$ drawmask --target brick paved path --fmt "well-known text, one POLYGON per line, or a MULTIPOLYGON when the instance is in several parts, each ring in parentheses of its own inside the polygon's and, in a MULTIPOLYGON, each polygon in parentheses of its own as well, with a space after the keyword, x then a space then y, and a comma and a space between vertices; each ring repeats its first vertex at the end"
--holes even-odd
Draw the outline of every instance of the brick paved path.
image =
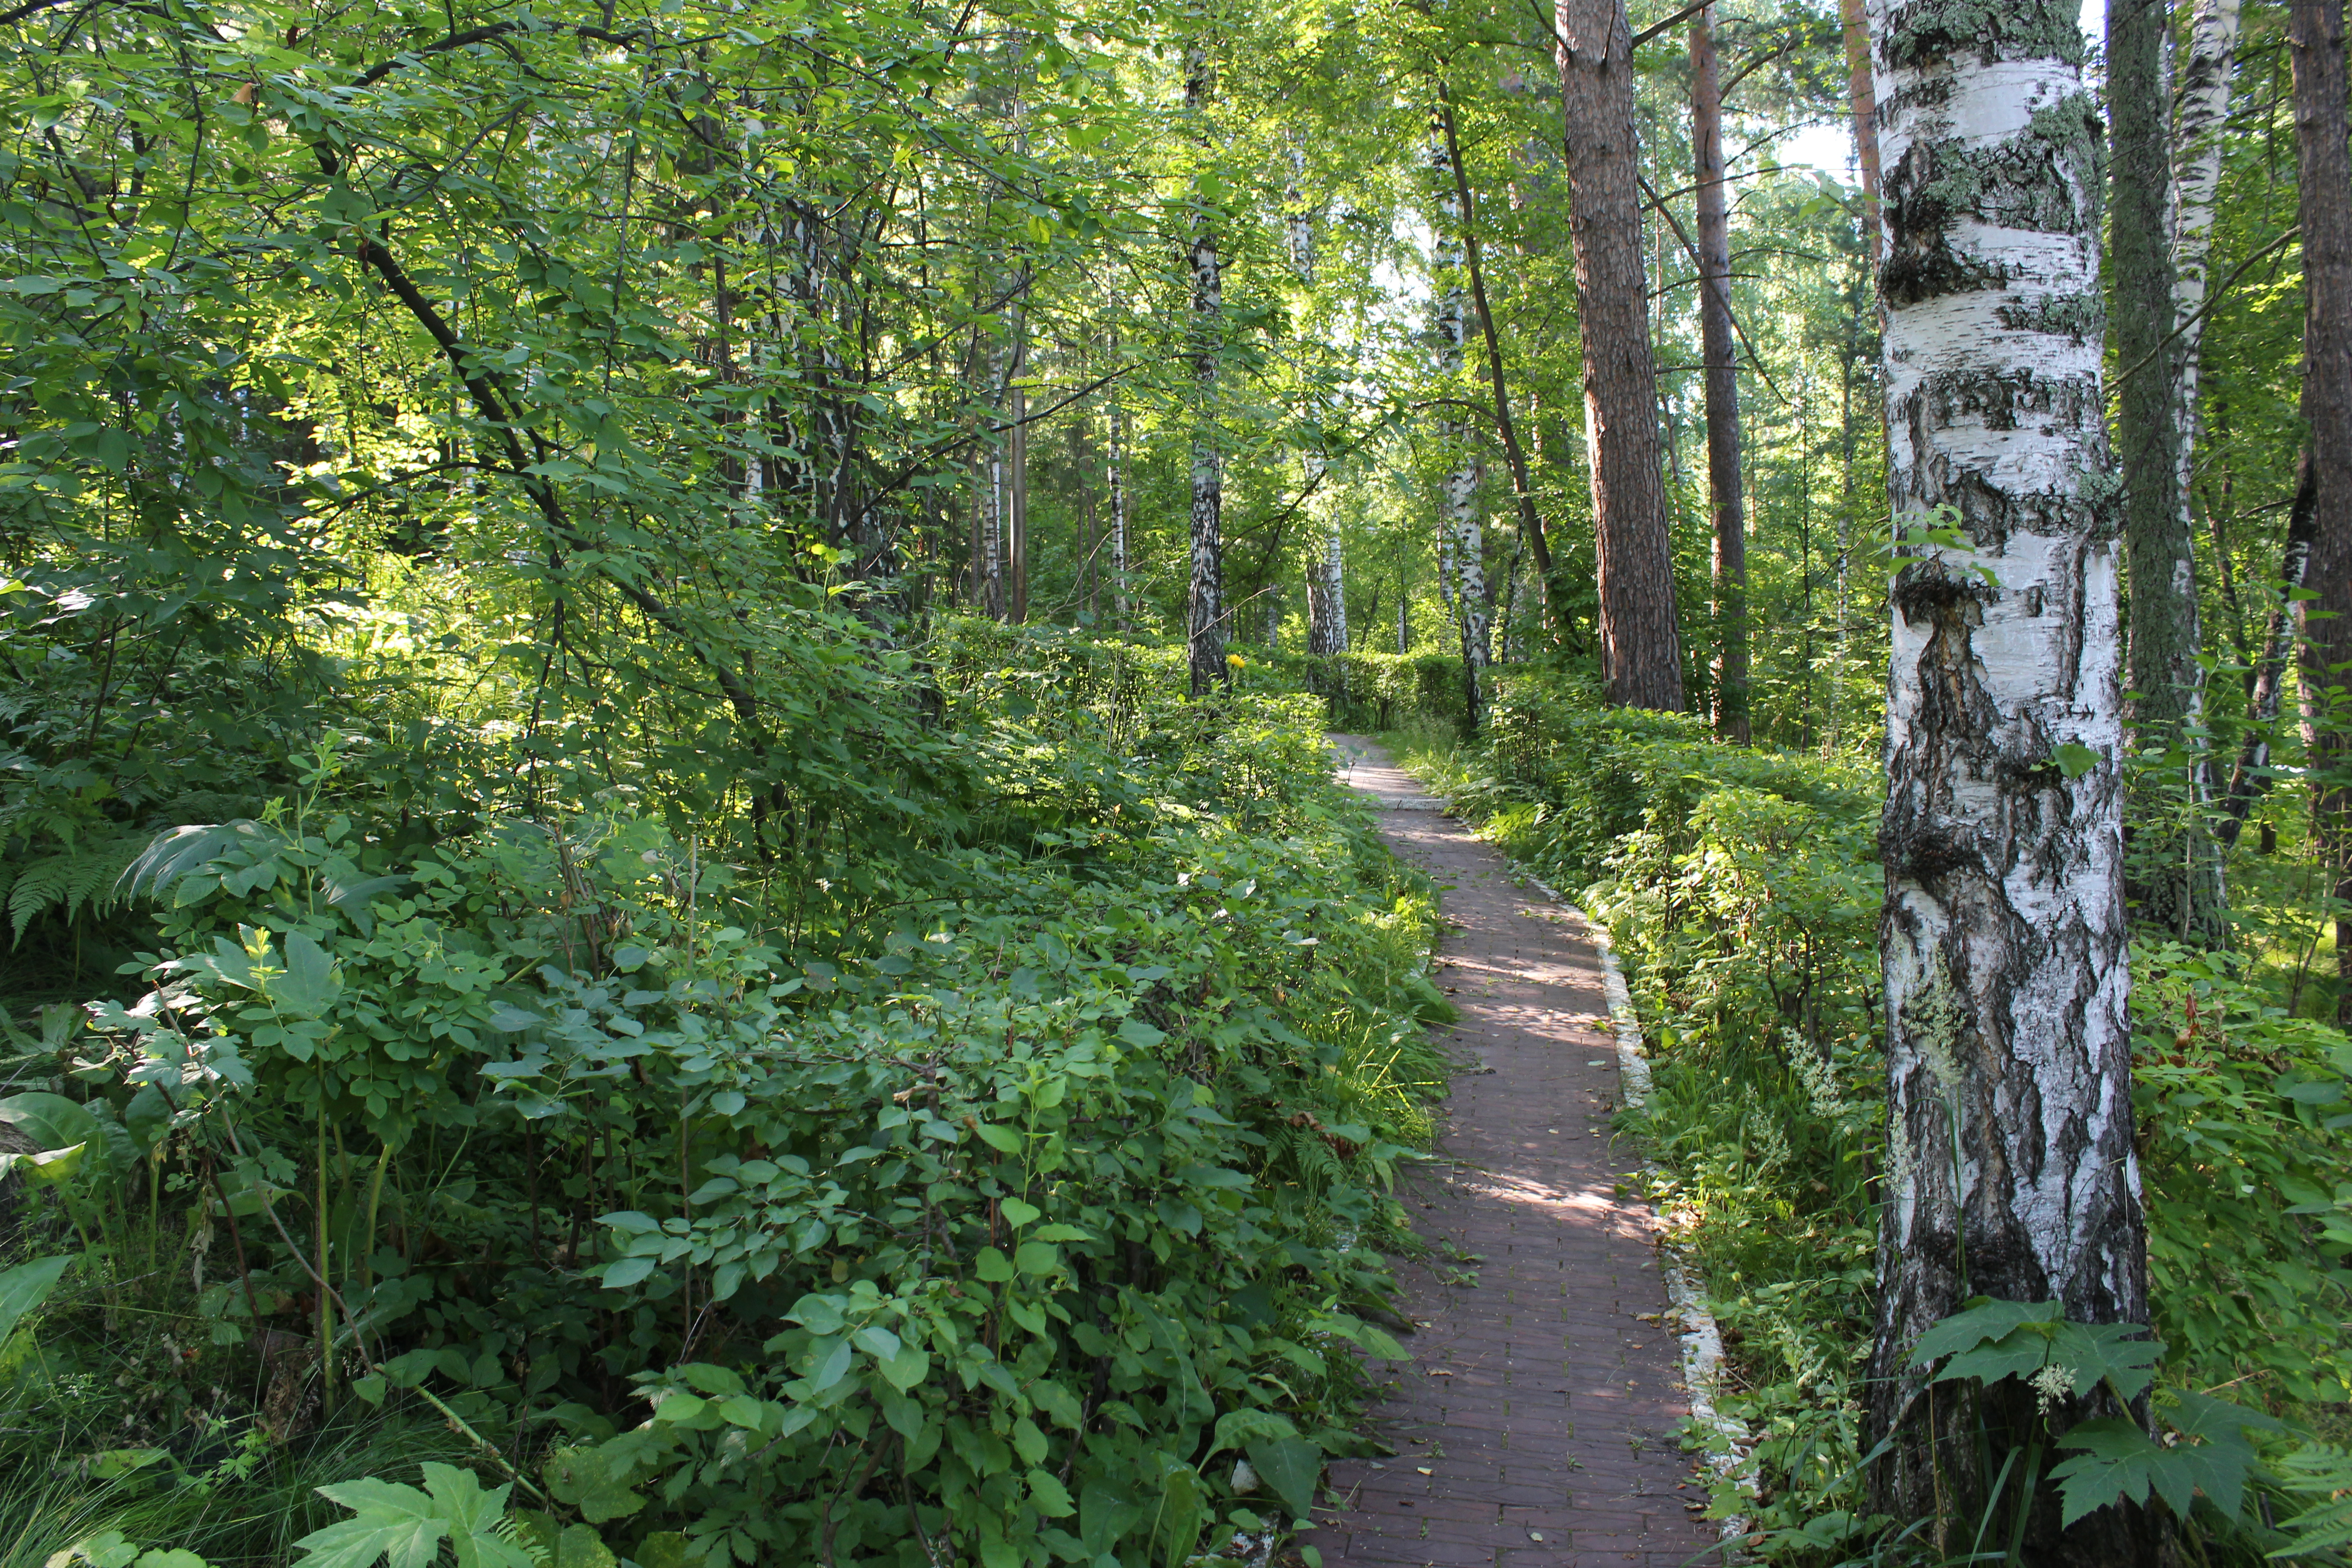
POLYGON ((1391 1458, 1334 1461, 1329 1483, 1343 1503, 1303 1540, 1319 1549, 1325 1568, 1662 1568, 1716 1560, 1714 1531, 1683 1506, 1701 1497, 1675 1435, 1685 1407, 1648 1210, 1612 1195, 1635 1157, 1608 1140, 1618 1080, 1597 952, 1582 924, 1512 885, 1503 858, 1446 816, 1365 740, 1339 735, 1341 779, 1382 799, 1381 828, 1400 853, 1453 888, 1442 900, 1449 926, 1433 974, 1463 1013, 1443 1044, 1463 1065, 1444 1108, 1436 1163, 1415 1174, 1405 1196, 1432 1254, 1401 1268, 1400 1310, 1422 1328, 1404 1342, 1413 1360, 1383 1366, 1390 1391, 1370 1423, 1391 1458))

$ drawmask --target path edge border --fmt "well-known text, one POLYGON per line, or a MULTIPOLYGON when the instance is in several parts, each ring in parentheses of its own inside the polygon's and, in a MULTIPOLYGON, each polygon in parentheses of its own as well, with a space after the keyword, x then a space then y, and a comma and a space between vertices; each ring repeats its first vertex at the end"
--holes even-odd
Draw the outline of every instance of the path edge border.
MULTIPOLYGON (((1705 1449, 1700 1456, 1702 1466, 1750 1499, 1758 1495, 1758 1477, 1752 1435, 1746 1423, 1724 1412, 1716 1402, 1723 1379, 1724 1349, 1719 1326, 1708 1304, 1696 1261, 1661 1216, 1658 1242, 1670 1305, 1683 1322, 1679 1339, 1692 1426, 1722 1437, 1723 1450, 1705 1449)), ((1634 1110, 1645 1107, 1652 1094, 1652 1076, 1637 1014, 1609 929, 1522 865, 1517 868, 1526 882, 1591 931, 1602 961, 1604 994, 1612 1016, 1622 1105, 1634 1110)), ((1753 1528, 1746 1515, 1732 1515, 1719 1521, 1719 1540, 1727 1550, 1744 1547, 1753 1528)), ((1644 1152, 1642 1169, 1654 1173, 1660 1168, 1644 1152)))

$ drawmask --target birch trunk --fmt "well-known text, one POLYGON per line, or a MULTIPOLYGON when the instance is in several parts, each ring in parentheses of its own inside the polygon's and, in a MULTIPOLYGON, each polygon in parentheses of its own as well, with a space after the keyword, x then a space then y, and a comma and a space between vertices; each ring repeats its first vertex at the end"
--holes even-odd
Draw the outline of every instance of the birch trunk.
POLYGON ((1488 303, 1477 230, 1476 210, 1461 158, 1456 125, 1444 81, 1438 85, 1439 111, 1461 219, 1461 237, 1473 304, 1480 324, 1493 399, 1497 434, 1510 468, 1523 539, 1536 559, 1538 574, 1548 600, 1551 564, 1548 541, 1536 502, 1528 465, 1517 437, 1497 332, 1488 303))
MULTIPOLYGON (((1228 681, 1222 604, 1222 456, 1215 421, 1219 355, 1223 336, 1223 261, 1211 212, 1204 202, 1196 207, 1189 255, 1193 321, 1193 374, 1197 400, 1191 464, 1191 555, 1188 607, 1189 689, 1194 699, 1228 681)), ((1186 50, 1186 106, 1195 120, 1204 114, 1211 87, 1207 48, 1196 43, 1186 50)))
POLYGON ((1622 0, 1557 0, 1555 17, 1562 93, 1598 568, 1599 630, 1602 665, 1612 701, 1627 706, 1680 710, 1684 698, 1670 534, 1662 478, 1656 380, 1648 322, 1637 171, 1631 32, 1622 0))
POLYGON ((1748 594, 1738 379, 1730 302, 1728 217, 1722 145, 1723 110, 1710 5, 1692 19, 1689 47, 1692 73, 1692 120, 1708 471, 1713 541, 1712 572, 1718 644, 1716 664, 1717 727, 1719 736, 1741 746, 1749 742, 1748 594))
POLYGON ((2200 738, 2203 690, 2193 539, 2181 492, 2174 284, 2169 241, 2170 145, 2164 0, 2111 0, 2106 15, 2111 142, 2113 327, 2118 363, 2127 371, 2118 391, 2119 465, 2130 597, 2128 647, 2136 747, 2153 757, 2168 752, 2184 760, 2182 768, 2149 766, 2137 782, 2126 898, 2150 926, 2209 943, 2222 937, 2218 858, 2201 817, 2210 773, 2200 738))
MULTIPOLYGON (((1311 657, 1328 658, 1346 652, 1349 647, 1344 585, 1344 552, 1337 510, 1326 500, 1318 505, 1324 527, 1320 552, 1310 569, 1308 584, 1308 652, 1311 657)), ((1311 493, 1325 472, 1325 459, 1311 453, 1306 459, 1305 483, 1311 493)))
POLYGON ((2190 25, 2189 53, 2179 72, 2174 128, 2176 209, 2173 255, 2179 340, 2179 489, 2184 512, 2189 505, 2194 447, 2203 430, 2199 404, 2203 313, 2210 287, 2210 259, 2220 176, 2222 139, 2231 100, 2232 67, 2240 18, 2240 0, 2198 0, 2190 25))
MULTIPOLYGON (((2304 687, 2324 716, 2330 691, 2346 686, 2345 666, 2352 661, 2352 158, 2347 148, 2347 83, 2342 0, 2290 0, 2288 38, 2293 66, 2306 320, 2302 410, 2310 426, 2314 491, 2310 575, 2318 596, 2306 604, 2311 630, 2304 650, 2304 687)), ((2314 800, 2318 837, 2333 868, 2336 899, 2352 899, 2352 797, 2336 785, 2322 790, 2314 800)), ((2338 971, 2345 984, 2337 1000, 2338 1025, 2352 1025, 2352 917, 2336 921, 2338 971)), ((2316 726, 2315 766, 2340 767, 2348 745, 2340 723, 2316 726)))
MULTIPOLYGON (((1891 589, 1882 941, 1889 1127, 1864 1444, 1891 1443, 1872 1470, 1873 1507, 1902 1521, 1936 1520, 1939 1550, 1966 1550, 1995 1478, 1979 1462, 1979 1418, 1999 1430, 2032 1420, 2035 1395, 2011 1381, 1978 1398, 1909 1364, 1919 1334, 1978 1294, 2028 1303, 2056 1299, 2080 1322, 2147 1322, 2145 1236, 2133 1131, 2121 857, 2116 523, 2102 415, 2097 112, 2082 82, 2083 45, 2073 10, 1998 0, 1957 32, 1937 5, 1872 0, 1872 21, 1885 159, 1885 363, 1894 515, 1916 524, 1948 506, 1958 545, 1912 544, 1891 589)), ((2023 1562, 2118 1565, 2157 1560, 2148 1513, 2111 1507, 2061 1532, 2053 1488, 2035 1490, 2023 1562)), ((2062 1401, 2050 1422, 2062 1428, 2094 1412, 2062 1401)))
POLYGON ((1445 553, 1450 562, 1451 596, 1463 661, 1465 733, 1475 734, 1482 726, 1486 666, 1490 662, 1488 620, 1485 601, 1483 523, 1479 503, 1479 472, 1470 447, 1468 426, 1453 406, 1460 389, 1466 342, 1466 305, 1462 275, 1462 216, 1451 143, 1441 109, 1433 112, 1430 154, 1438 194, 1439 219, 1433 237, 1433 282, 1437 297, 1438 369, 1441 395, 1449 400, 1440 431, 1441 445, 1452 462, 1443 484, 1445 553))

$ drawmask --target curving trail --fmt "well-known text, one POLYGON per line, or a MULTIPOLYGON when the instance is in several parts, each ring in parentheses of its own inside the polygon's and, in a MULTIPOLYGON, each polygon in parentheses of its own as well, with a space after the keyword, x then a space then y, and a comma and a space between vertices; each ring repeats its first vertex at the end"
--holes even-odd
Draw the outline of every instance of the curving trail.
POLYGON ((1703 1499, 1675 1437, 1686 1404, 1648 1208, 1613 1194, 1638 1163, 1630 1150, 1611 1148, 1607 1120, 1618 1099, 1618 1077, 1598 953, 1580 921, 1516 888, 1505 859, 1449 817, 1368 740, 1334 734, 1341 781, 1375 797, 1389 842, 1444 885, 1448 932, 1432 973, 1463 1013, 1444 1041, 1460 1066, 1443 1111, 1436 1161, 1412 1176, 1403 1194, 1432 1252, 1402 1267, 1400 1309, 1421 1328, 1403 1342, 1414 1359, 1385 1369, 1390 1391, 1370 1423, 1392 1457, 1334 1462, 1329 1484, 1344 1506, 1318 1511, 1318 1527, 1302 1540, 1318 1548, 1325 1568, 1625 1568, 1720 1561, 1713 1530, 1685 1507, 1703 1499))

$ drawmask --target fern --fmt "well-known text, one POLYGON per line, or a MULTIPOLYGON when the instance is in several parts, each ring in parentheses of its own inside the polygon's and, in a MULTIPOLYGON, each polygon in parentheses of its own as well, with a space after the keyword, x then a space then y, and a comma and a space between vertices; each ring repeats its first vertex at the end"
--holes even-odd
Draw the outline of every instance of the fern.
POLYGON ((14 930, 13 945, 20 943, 31 922, 50 910, 59 910, 68 921, 86 907, 93 916, 105 913, 120 901, 117 887, 127 868, 147 847, 148 835, 134 832, 86 840, 59 852, 31 860, 9 876, 0 872, 0 885, 6 892, 6 910, 14 930))
POLYGON ((2311 1507, 2282 1521, 2281 1528, 2294 1538, 2292 1544, 2269 1553, 2273 1558, 2300 1558, 2352 1546, 2352 1451, 2314 1444, 2289 1456, 2279 1464, 2279 1479, 2288 1491, 2317 1498, 2311 1507))

